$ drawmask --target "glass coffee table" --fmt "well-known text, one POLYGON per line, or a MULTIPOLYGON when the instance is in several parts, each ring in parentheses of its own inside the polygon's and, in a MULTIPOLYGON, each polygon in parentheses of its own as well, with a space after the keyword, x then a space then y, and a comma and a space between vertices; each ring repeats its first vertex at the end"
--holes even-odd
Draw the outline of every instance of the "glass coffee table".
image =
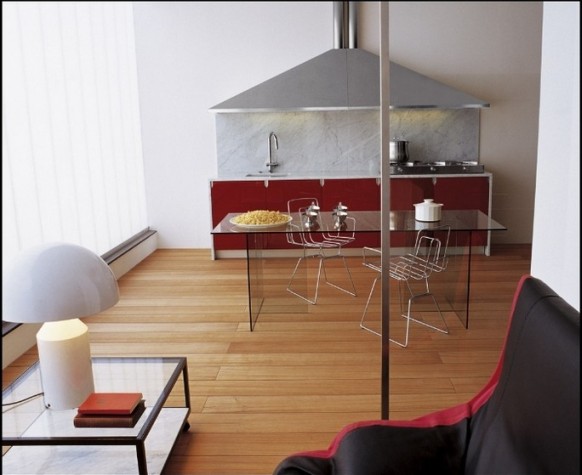
POLYGON ((133 428, 75 428, 72 422, 77 410, 50 410, 45 407, 42 396, 26 399, 43 391, 38 363, 31 367, 3 391, 2 443, 3 447, 2 470, 4 474, 97 474, 118 475, 139 473, 141 475, 161 473, 180 433, 189 429, 190 398, 188 382, 187 361, 185 357, 95 357, 92 361, 96 392, 142 392, 147 409, 133 428), (18 404, 6 405, 21 400, 18 404))

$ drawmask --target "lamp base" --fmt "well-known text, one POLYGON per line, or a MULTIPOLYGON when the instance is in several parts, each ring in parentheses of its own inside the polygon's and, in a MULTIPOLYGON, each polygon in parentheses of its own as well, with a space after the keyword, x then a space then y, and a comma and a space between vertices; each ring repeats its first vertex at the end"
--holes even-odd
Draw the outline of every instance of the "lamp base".
POLYGON ((94 386, 88 330, 87 326, 78 319, 44 323, 37 335, 37 342, 41 377, 45 404, 48 409, 60 410, 77 408, 94 390, 94 386))

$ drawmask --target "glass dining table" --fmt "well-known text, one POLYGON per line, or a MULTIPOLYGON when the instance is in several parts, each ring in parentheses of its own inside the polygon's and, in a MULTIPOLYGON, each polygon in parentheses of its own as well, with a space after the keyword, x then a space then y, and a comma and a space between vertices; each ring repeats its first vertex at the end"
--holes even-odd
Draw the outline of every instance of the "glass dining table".
MULTIPOLYGON (((422 229, 432 229, 448 224, 452 230, 449 245, 449 264, 446 272, 439 273, 440 287, 450 310, 455 312, 465 327, 469 327, 470 294, 471 286, 471 263, 474 244, 473 239, 476 233, 507 230, 507 228, 479 210, 443 210, 439 221, 431 222, 423 222, 415 220, 415 211, 390 211, 390 232, 403 234, 412 247, 417 232, 422 229)), ((308 304, 292 297, 284 299, 270 291, 268 281, 275 275, 280 273, 280 268, 273 269, 269 264, 272 260, 265 256, 269 236, 298 232, 296 225, 303 225, 303 217, 294 212, 290 223, 276 226, 260 227, 245 227, 234 224, 232 219, 241 213, 228 213, 212 231, 213 235, 228 234, 244 234, 246 242, 247 280, 250 331, 253 331, 260 314, 291 312, 303 312, 308 304)), ((356 219, 352 222, 348 220, 338 232, 357 236, 353 245, 358 246, 358 233, 382 233, 382 218, 381 211, 350 211, 348 215, 356 219)), ((316 226, 308 230, 312 233, 337 232, 332 212, 321 212, 316 226)), ((403 247, 390 248, 390 255, 406 252, 408 244, 403 247)))

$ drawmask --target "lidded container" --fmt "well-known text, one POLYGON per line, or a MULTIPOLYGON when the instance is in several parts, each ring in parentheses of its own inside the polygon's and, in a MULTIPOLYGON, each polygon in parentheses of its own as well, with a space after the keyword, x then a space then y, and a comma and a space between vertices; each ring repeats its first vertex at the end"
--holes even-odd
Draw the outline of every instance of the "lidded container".
POLYGON ((439 221, 441 218, 441 212, 443 205, 442 203, 434 203, 434 199, 423 199, 425 200, 421 203, 414 204, 415 210, 415 220, 420 221, 428 222, 439 221))

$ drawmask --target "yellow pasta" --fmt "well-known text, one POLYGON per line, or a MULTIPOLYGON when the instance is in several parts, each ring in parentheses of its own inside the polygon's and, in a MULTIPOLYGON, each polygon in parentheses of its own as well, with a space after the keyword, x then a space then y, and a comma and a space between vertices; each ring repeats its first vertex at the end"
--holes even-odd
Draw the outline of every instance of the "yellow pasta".
POLYGON ((276 211, 262 210, 255 210, 244 213, 233 218, 233 222, 237 224, 250 225, 258 225, 283 224, 288 222, 288 215, 276 211))

